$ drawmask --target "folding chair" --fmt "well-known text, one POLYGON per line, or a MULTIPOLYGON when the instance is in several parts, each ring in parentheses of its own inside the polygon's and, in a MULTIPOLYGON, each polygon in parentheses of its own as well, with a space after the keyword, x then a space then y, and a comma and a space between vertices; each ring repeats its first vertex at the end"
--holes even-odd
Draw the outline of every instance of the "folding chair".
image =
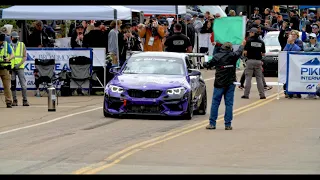
POLYGON ((93 63, 91 59, 87 57, 83 56, 79 56, 77 57, 73 57, 69 59, 69 64, 71 72, 70 83, 70 87, 72 90, 72 94, 76 91, 78 95, 84 95, 82 91, 84 89, 88 89, 88 93, 90 96, 90 88, 91 90, 90 81, 93 80, 97 81, 96 73, 92 72, 92 67, 93 63))
POLYGON ((56 84, 57 79, 55 77, 55 71, 54 73, 55 65, 55 59, 35 59, 35 66, 38 72, 38 75, 37 80, 39 83, 39 90, 42 91, 47 92, 47 87, 48 89, 49 84, 56 84), (42 84, 42 89, 41 87, 42 84))

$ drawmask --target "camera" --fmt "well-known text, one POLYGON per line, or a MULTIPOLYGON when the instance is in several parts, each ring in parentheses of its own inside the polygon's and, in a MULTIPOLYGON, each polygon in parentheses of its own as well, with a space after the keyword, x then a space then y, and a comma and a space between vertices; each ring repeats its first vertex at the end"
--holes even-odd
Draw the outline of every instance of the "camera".
MULTIPOLYGON (((12 69, 11 66, 11 62, 6 62, 2 61, 4 62, 0 62, 0 70, 6 70, 4 69, 8 70, 11 70, 12 69)), ((6 56, 3 56, 3 59, 6 59, 6 56)))

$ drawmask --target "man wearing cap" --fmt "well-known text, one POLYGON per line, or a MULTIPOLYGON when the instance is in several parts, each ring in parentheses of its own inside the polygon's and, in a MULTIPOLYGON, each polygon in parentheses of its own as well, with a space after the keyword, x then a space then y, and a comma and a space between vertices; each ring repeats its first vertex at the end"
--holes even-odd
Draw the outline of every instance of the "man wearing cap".
POLYGON ((257 7, 254 8, 254 12, 250 17, 250 19, 253 19, 258 17, 262 18, 261 14, 259 14, 259 8, 257 7))
POLYGON ((13 99, 12 107, 13 106, 18 106, 18 104, 16 92, 16 84, 17 84, 16 80, 16 76, 18 76, 22 91, 23 102, 23 106, 29 106, 29 104, 27 100, 27 92, 26 79, 24 73, 24 63, 26 60, 27 56, 25 44, 22 42, 18 41, 19 37, 18 33, 14 31, 14 32, 11 33, 11 41, 12 39, 11 47, 15 56, 13 60, 11 60, 12 69, 11 80, 11 88, 13 99))
POLYGON ((257 86, 259 93, 260 99, 266 99, 264 91, 262 68, 262 56, 264 56, 266 51, 264 42, 259 38, 257 32, 259 31, 255 28, 251 28, 249 32, 250 37, 248 39, 245 47, 244 48, 244 52, 243 54, 249 59, 246 61, 246 65, 245 76, 246 76, 245 83, 245 87, 244 94, 241 98, 245 99, 249 99, 250 92, 251 88, 251 82, 253 74, 255 74, 256 78, 257 86))
POLYGON ((191 16, 186 16, 185 18, 185 22, 187 25, 187 36, 189 39, 191 43, 192 47, 192 49, 193 49, 195 42, 195 29, 192 23, 191 22, 191 16))
POLYGON ((215 66, 216 68, 214 87, 214 89, 210 114, 209 123, 206 127, 206 129, 216 129, 216 121, 218 117, 218 112, 222 97, 224 95, 225 107, 225 114, 224 118, 225 122, 225 130, 232 130, 231 124, 233 117, 233 113, 234 95, 235 87, 234 82, 236 82, 236 63, 238 59, 239 59, 243 52, 244 47, 246 43, 245 39, 239 47, 237 51, 233 52, 232 44, 228 42, 223 44, 220 50, 214 55, 212 60, 210 60, 208 64, 204 62, 204 66, 208 68, 215 66))
MULTIPOLYGON (((312 33, 314 33, 316 35, 318 43, 319 41, 320 43, 320 39, 319 26, 319 25, 315 23, 311 25, 312 29, 312 33)), ((301 39, 303 42, 307 42, 309 40, 308 35, 306 32, 306 28, 302 28, 302 34, 301 39)))
POLYGON ((11 60, 14 59, 14 55, 10 46, 5 40, 5 34, 0 34, 0 78, 1 78, 4 90, 5 100, 7 107, 8 108, 12 108, 12 94, 10 89, 11 83, 11 77, 8 70, 6 68, 11 66, 11 60), (5 63, 6 61, 7 63, 7 64, 5 63))

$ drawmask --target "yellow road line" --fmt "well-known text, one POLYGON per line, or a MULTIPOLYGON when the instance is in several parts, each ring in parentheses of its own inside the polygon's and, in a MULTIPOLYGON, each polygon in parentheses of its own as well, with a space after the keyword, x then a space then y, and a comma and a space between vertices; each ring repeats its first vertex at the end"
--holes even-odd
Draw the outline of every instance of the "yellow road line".
MULTIPOLYGON (((103 160, 102 162, 85 167, 73 172, 73 174, 86 174, 96 169, 101 169, 101 167, 108 168, 110 164, 104 165, 104 164, 108 163, 105 161, 110 161, 115 158, 127 152, 132 153, 128 151, 130 151, 136 148, 141 147, 145 148, 146 146, 149 147, 150 143, 153 144, 158 142, 162 142, 162 140, 159 140, 167 137, 169 136, 174 137, 176 136, 170 136, 176 133, 178 133, 182 131, 185 132, 190 132, 188 131, 189 130, 185 131, 184 130, 196 127, 197 130, 199 126, 200 127, 205 126, 208 122, 208 120, 204 120, 200 122, 186 127, 177 129, 158 137, 138 143, 124 149, 118 152, 117 152, 103 160), (93 168, 96 167, 98 168, 93 168)), ((265 104, 274 100, 275 99, 270 99, 272 100, 259 100, 255 102, 250 104, 234 110, 234 115, 240 114, 236 112, 238 112, 242 113, 248 111, 247 109, 251 109, 253 108, 249 106, 257 107, 261 106, 258 104, 265 104), (243 112, 240 110, 245 109, 243 112)), ((270 95, 267 99, 269 99, 276 96, 278 94, 272 94, 274 95, 270 95)), ((221 121, 224 115, 220 115, 217 121, 221 121)), ((115 162, 114 160, 111 164, 115 162)))
MULTIPOLYGON (((106 164, 102 166, 88 171, 83 174, 95 174, 103 170, 113 166, 120 162, 125 158, 136 153, 137 152, 141 151, 141 150, 155 145, 172 139, 183 135, 205 127, 208 124, 204 124, 199 126, 198 126, 188 130, 184 131, 173 136, 171 136, 165 139, 149 144, 139 149, 136 149, 127 153, 121 157, 108 164, 106 164)), ((251 110, 264 105, 273 101, 277 99, 275 98, 263 102, 257 105, 236 113, 234 113, 234 116, 236 116, 251 110)), ((223 118, 219 118, 216 122, 224 120, 223 118)))

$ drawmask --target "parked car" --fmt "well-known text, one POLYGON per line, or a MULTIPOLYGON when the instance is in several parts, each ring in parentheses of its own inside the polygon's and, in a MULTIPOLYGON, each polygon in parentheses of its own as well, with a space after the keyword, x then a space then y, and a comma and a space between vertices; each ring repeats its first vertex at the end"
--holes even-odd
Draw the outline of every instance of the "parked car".
POLYGON ((205 116, 207 107, 207 98, 206 85, 199 70, 193 68, 189 58, 186 54, 182 53, 162 52, 142 52, 137 54, 133 54, 125 63, 122 68, 118 67, 109 70, 116 76, 106 85, 103 107, 104 116, 129 114, 134 115, 153 115, 176 116, 180 116, 186 119, 192 119, 194 111, 205 116))
MULTIPOLYGON (((262 59, 263 63, 264 73, 265 76, 274 76, 278 74, 278 55, 281 50, 281 48, 278 38, 280 31, 270 31, 264 36, 263 40, 265 44, 266 50, 266 56, 262 59)), ((301 39, 302 34, 303 33, 299 32, 299 38, 301 39)))

